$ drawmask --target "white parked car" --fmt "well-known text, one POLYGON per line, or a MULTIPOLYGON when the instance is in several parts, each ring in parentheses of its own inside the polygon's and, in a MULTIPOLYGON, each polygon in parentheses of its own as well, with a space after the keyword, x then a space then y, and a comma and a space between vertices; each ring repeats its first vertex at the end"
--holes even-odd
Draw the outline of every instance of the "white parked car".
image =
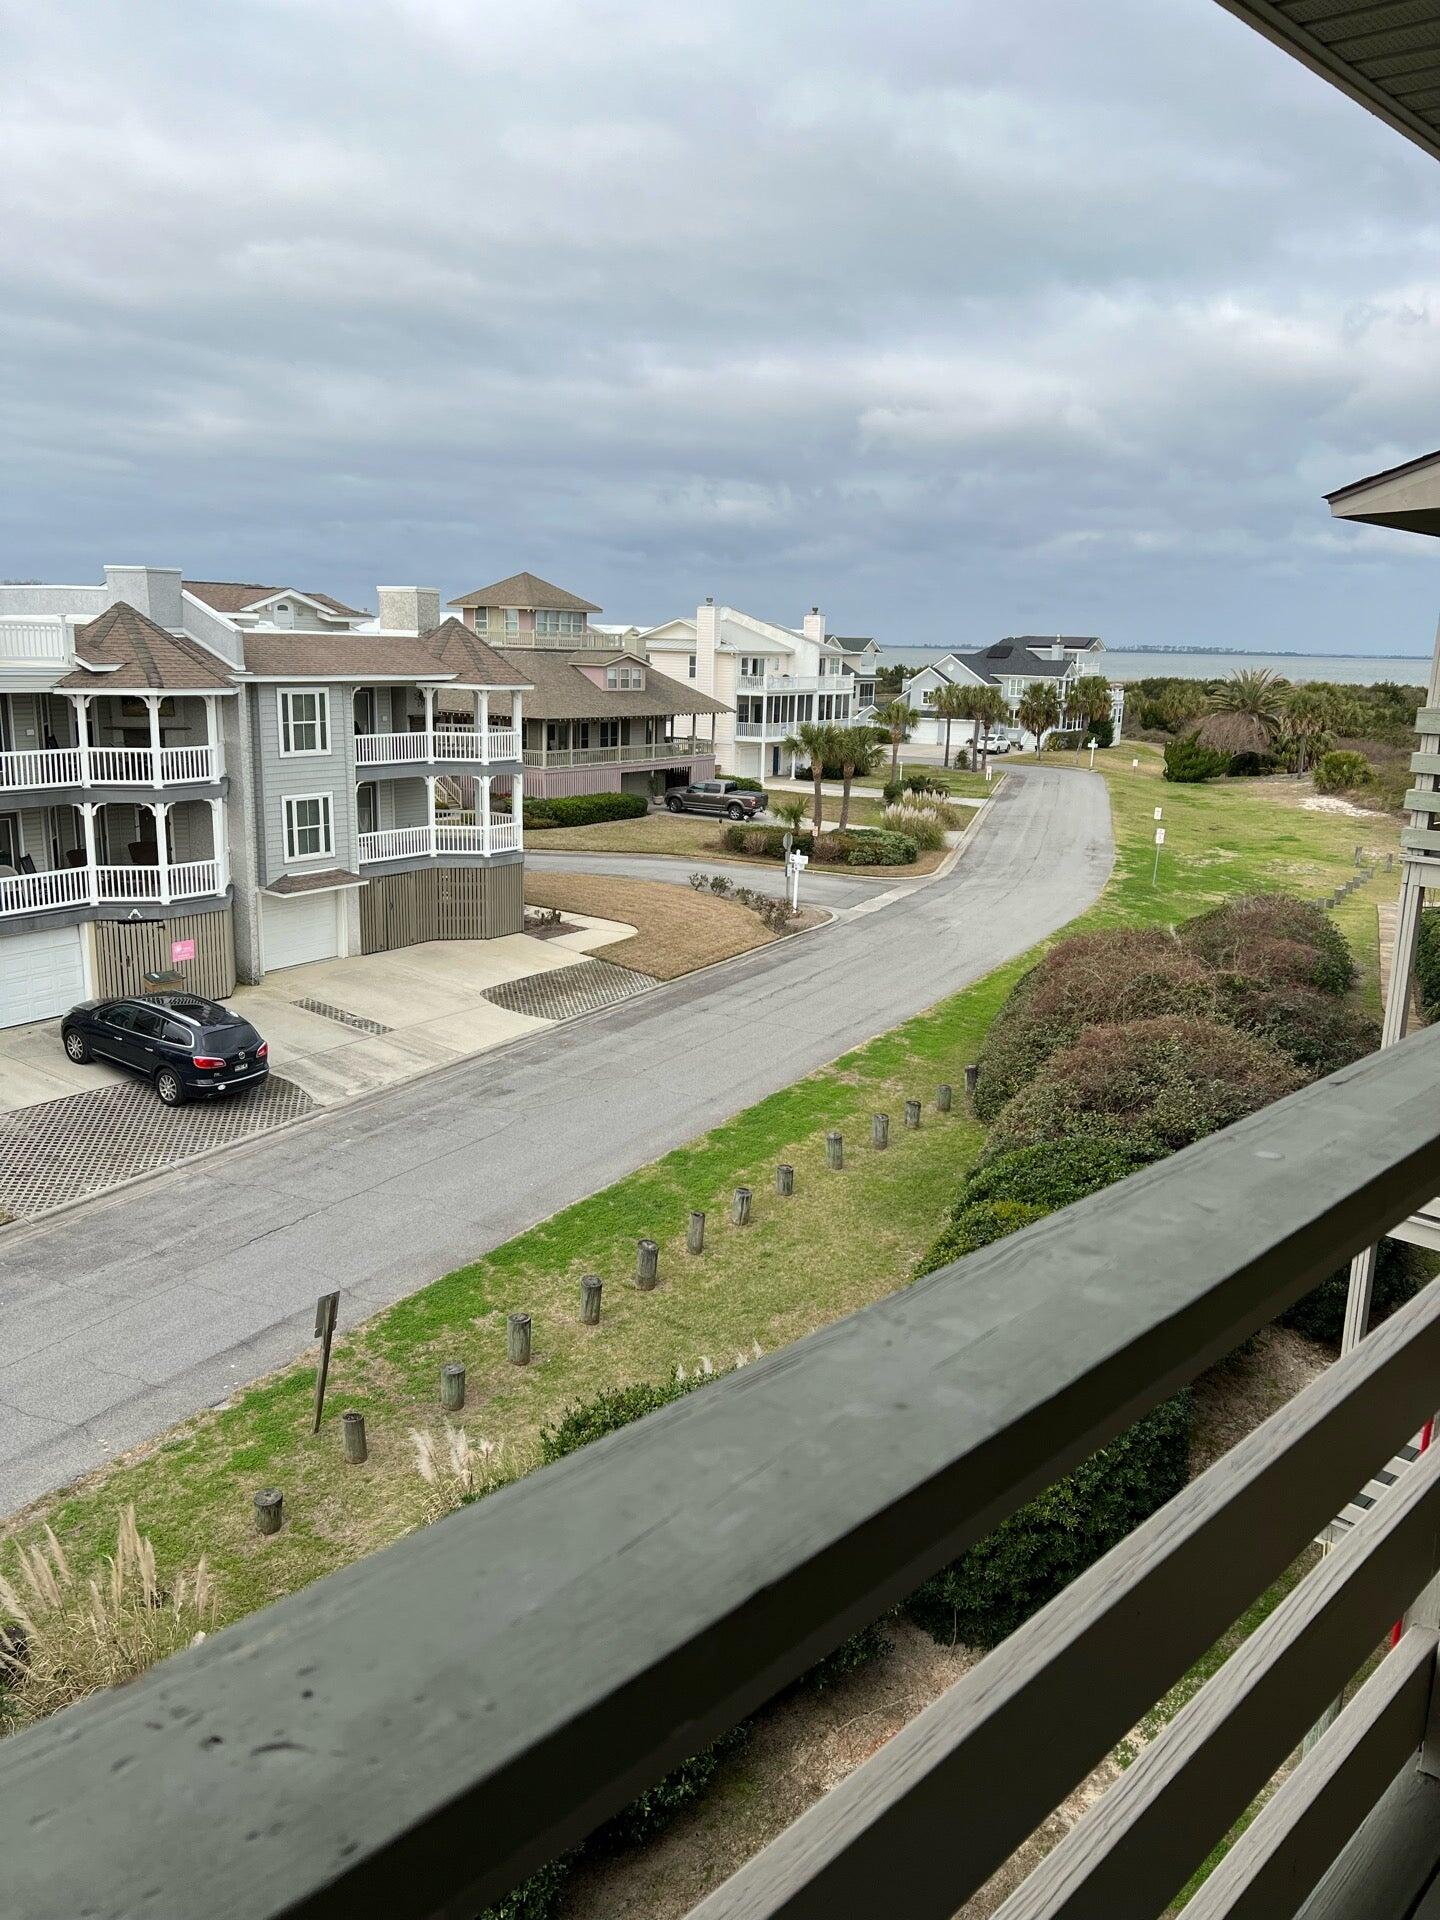
POLYGON ((981 750, 991 755, 1004 754, 1012 750, 1014 744, 1007 734, 997 734, 985 737, 981 743, 981 750))

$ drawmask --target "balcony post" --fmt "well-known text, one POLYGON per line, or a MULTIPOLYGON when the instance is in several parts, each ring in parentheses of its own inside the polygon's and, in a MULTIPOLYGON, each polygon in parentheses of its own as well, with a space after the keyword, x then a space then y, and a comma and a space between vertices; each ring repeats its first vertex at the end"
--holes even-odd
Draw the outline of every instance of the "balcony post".
POLYGON ((79 754, 82 787, 89 788, 92 783, 89 730, 89 708, 91 696, 83 693, 69 694, 76 718, 76 731, 79 754))
POLYGON ((211 764, 211 777, 217 780, 224 775, 224 754, 222 734, 218 719, 217 695, 205 694, 204 699, 206 718, 206 735, 211 764))
POLYGON ((79 810, 81 815, 85 846, 88 898, 91 905, 98 905, 99 897, 98 864, 96 846, 95 825, 96 803, 86 801, 80 803, 79 810))
POLYGON ((146 693, 144 697, 148 711, 150 746, 152 769, 151 784, 158 787, 162 784, 161 749, 159 718, 160 696, 153 693, 146 693))
POLYGON ((516 773, 512 779, 511 792, 511 816, 514 824, 515 850, 520 851, 523 846, 523 790, 524 782, 522 773, 516 773))
MULTIPOLYGON (((156 823, 157 858, 159 897, 161 904, 168 905, 171 899, 170 867, 167 834, 167 822, 169 807, 167 802, 149 803, 156 823)), ((152 730, 155 724, 155 711, 152 707, 152 730)))
POLYGON ((487 763, 490 759, 489 738, 489 690, 481 689, 475 693, 475 725, 480 738, 480 758, 487 763))
POLYGON ((481 851, 487 857, 492 851, 491 798, 492 776, 487 774, 478 781, 479 795, 479 823, 481 830, 481 851))
POLYGON ((216 797, 209 800, 212 831, 212 852, 216 867, 216 891, 223 896, 229 884, 228 849, 226 838, 223 799, 216 797))
POLYGON ((523 758, 523 719, 521 694, 518 690, 512 693, 511 716, 511 725, 516 735, 516 758, 523 758))
POLYGON ((434 719, 434 706, 435 690, 433 686, 427 686, 422 689, 425 705, 425 720, 426 754, 427 761, 433 763, 435 758, 434 719))
POLYGON ((428 852, 433 859, 437 852, 436 839, 436 776, 425 776, 427 798, 428 852))

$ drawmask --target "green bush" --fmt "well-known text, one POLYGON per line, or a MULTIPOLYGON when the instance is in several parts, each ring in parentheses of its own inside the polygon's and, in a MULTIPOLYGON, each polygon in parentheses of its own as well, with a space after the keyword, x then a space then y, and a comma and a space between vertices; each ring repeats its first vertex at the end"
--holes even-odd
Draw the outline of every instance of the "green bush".
POLYGON ((988 1199, 957 1205, 952 1211, 949 1223, 917 1264, 916 1277, 934 1271, 1013 1233, 1043 1217, 1053 1209, 1012 1199, 988 1199))
POLYGON ((1150 1412, 1072 1472, 1006 1519, 950 1566, 923 1585, 906 1603, 907 1612, 939 1640, 989 1648, 999 1643, 1185 1486, 1189 1470, 1189 1395, 1181 1394, 1150 1412))
POLYGON ((1430 909, 1421 913, 1419 926, 1415 978, 1422 1008, 1427 1020, 1433 1022, 1440 1011, 1440 909, 1430 909))
POLYGON ((1373 771, 1370 761, 1359 751, 1335 750, 1322 755, 1313 769, 1313 784, 1318 792, 1330 794, 1367 787, 1372 783, 1373 771))
POLYGON ((1336 995, 1346 994, 1355 981, 1355 963, 1346 939, 1324 910, 1312 903, 1277 893, 1240 896, 1209 912, 1183 923, 1178 932, 1182 946, 1220 971, 1257 981, 1301 986, 1336 995))
POLYGON ((762 793, 766 791, 764 784, 761 780, 748 777, 725 775, 733 786, 743 791, 762 793))
MULTIPOLYGON (((731 823, 722 828, 720 838, 722 847, 734 852, 742 852, 769 858, 783 859, 785 850, 783 845, 785 834, 791 830, 783 826, 752 825, 739 823, 731 823)), ((813 835, 806 829, 794 833, 794 844, 800 851, 811 852, 813 845, 813 835)))
POLYGON ((1088 730, 1089 737, 1093 739, 1099 748, 1106 749, 1113 745, 1115 737, 1115 728, 1113 719, 1108 715, 1092 722, 1088 730))
MULTIPOLYGON (((816 864, 887 865, 912 864, 919 853, 914 840, 902 834, 858 829, 823 833, 817 841, 809 830, 794 834, 794 847, 812 857, 816 864)), ((783 860, 785 827, 748 826, 737 823, 722 828, 721 843, 727 850, 783 860)))
POLYGON ((572 1855, 562 1855, 541 1867, 502 1899, 479 1914, 476 1920, 552 1920, 559 1910, 564 1892, 572 1874, 572 1855))
MULTIPOLYGON (((846 834, 822 836, 825 840, 844 843, 843 860, 851 866, 875 865, 892 866, 913 864, 919 855, 916 843, 909 835, 885 831, 858 831, 847 830, 846 834)), ((822 858, 817 845, 815 859, 822 858)))
POLYGON ((882 794, 882 799, 886 805, 894 804, 899 802, 905 790, 904 782, 897 780, 884 783, 881 790, 882 794))
POLYGON ((912 794, 945 796, 949 790, 946 783, 936 776, 923 772, 912 772, 905 775, 901 783, 902 790, 912 794))
POLYGON ((1192 734, 1168 743, 1164 751, 1164 779, 1176 783, 1199 783, 1228 773, 1231 755, 1204 747, 1192 734))
MULTIPOLYGON (((1370 1323, 1373 1327, 1411 1299, 1436 1272, 1435 1256, 1405 1243, 1386 1239, 1380 1243, 1373 1291, 1370 1323)), ((1316 1342, 1337 1343, 1343 1331, 1349 1280, 1349 1267, 1338 1270, 1305 1295, 1281 1316, 1281 1322, 1316 1342)))
POLYGON ((945 826, 937 813, 912 805, 898 804, 885 808, 884 818, 886 830, 904 835, 912 839, 920 851, 937 851, 945 846, 945 826))
POLYGON ((1314 1078, 1325 1077, 1376 1049, 1379 1043, 1379 1024, 1338 997, 1300 986, 1232 977, 1221 980, 1221 1017, 1228 1023, 1282 1051, 1314 1078))
POLYGON ((648 812, 649 802, 642 794, 603 792, 599 793, 551 797, 524 804, 524 822, 527 829, 580 826, 600 822, 641 817, 648 812))
POLYGON ((1158 1153, 1184 1147, 1297 1089, 1306 1079, 1287 1056, 1251 1036, 1212 1020, 1163 1017, 1117 1026, 1087 1026, 1070 1046, 1050 1057, 1031 1082, 1007 1103, 992 1126, 987 1160, 1010 1148, 1037 1145, 1068 1135, 1086 1135, 1101 1120, 1104 1132, 1125 1131, 1158 1153))

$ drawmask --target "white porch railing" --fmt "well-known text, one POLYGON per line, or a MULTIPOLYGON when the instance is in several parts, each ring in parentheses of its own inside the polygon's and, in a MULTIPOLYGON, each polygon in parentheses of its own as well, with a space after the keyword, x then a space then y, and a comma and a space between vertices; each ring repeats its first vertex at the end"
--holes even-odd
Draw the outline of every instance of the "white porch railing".
POLYGON ((50 666, 69 663, 70 658, 66 622, 60 616, 0 617, 0 669, 37 665, 50 666))
POLYGON ((215 778, 215 751, 208 745, 188 745, 162 748, 160 758, 161 785, 209 782, 215 778))
POLYGON ((50 787, 79 785, 82 777, 79 749, 16 750, 0 754, 0 791, 36 790, 50 787))
POLYGON ((522 843, 519 825, 505 816, 495 816, 487 829, 479 824, 449 824, 438 821, 433 830, 424 825, 360 833, 358 855, 361 865, 400 859, 456 854, 483 856, 518 850, 522 843))
MULTIPOLYGON (((96 745, 89 749, 90 785, 159 787, 169 785, 211 782, 216 778, 216 752, 210 744, 160 748, 158 766, 155 755, 149 747, 123 747, 96 745)), ((84 779, 84 762, 80 749, 74 749, 74 757, 77 764, 76 783, 84 779)))
POLYGON ((440 761, 484 763, 517 758, 518 740, 514 727, 472 728, 438 727, 431 733, 416 731, 361 734, 356 735, 356 765, 414 764, 440 761))
MULTIPOLYGON (((0 917, 99 903, 162 903, 161 876, 158 866, 106 864, 60 868, 0 878, 0 917)), ((219 864, 214 858, 173 864, 168 873, 169 902, 217 895, 221 889, 219 864)))
POLYGON ((633 743, 610 747, 525 749, 524 765, 534 768, 571 768, 602 764, 662 764, 689 759, 712 751, 708 741, 685 738, 647 743, 633 743))

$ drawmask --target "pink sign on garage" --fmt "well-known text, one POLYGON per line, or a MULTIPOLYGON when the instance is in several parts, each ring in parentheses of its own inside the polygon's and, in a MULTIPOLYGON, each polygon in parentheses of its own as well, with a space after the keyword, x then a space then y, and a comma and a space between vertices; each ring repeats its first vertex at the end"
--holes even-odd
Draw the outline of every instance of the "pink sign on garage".
POLYGON ((171 956, 172 962, 190 961, 195 958, 195 942, 193 938, 171 941, 171 956))

